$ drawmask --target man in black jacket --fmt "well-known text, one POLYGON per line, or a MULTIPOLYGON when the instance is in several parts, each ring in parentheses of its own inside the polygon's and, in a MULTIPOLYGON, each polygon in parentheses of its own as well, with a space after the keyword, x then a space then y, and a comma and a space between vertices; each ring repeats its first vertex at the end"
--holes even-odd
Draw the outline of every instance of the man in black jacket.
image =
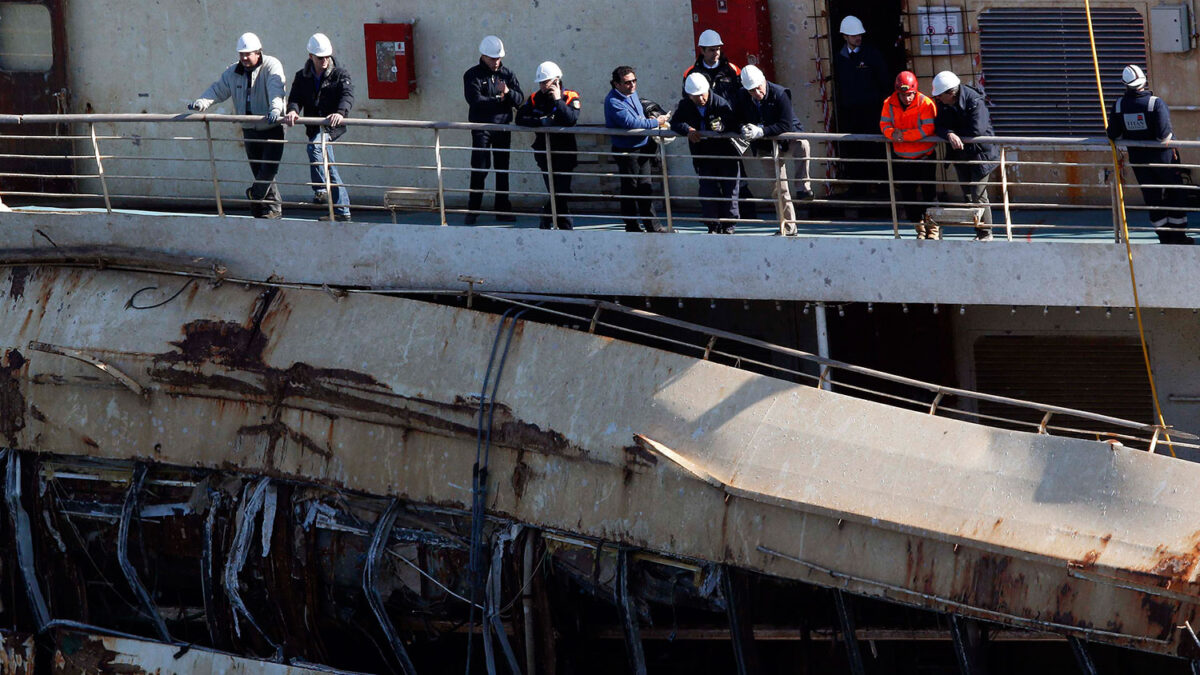
MULTIPOLYGON (((1175 148, 1129 147, 1127 152, 1135 176, 1140 185, 1146 206, 1151 208, 1150 219, 1161 244, 1191 245, 1195 242, 1186 234, 1187 214, 1184 210, 1187 195, 1180 187, 1154 187, 1183 185, 1180 170, 1172 166, 1151 166, 1180 164, 1178 152, 1175 148)), ((1146 88, 1147 78, 1139 65, 1129 65, 1124 69, 1122 78, 1126 88, 1124 95, 1115 102, 1107 133, 1110 139, 1165 142, 1172 138, 1173 130, 1167 104, 1146 88)))
POLYGON ((789 186, 788 165, 792 158, 791 143, 795 143, 799 179, 801 188, 797 196, 803 201, 812 199, 808 169, 809 144, 807 140, 791 141, 771 141, 771 137, 781 134, 801 131, 801 124, 793 110, 790 91, 778 84, 768 82, 759 67, 748 65, 741 72, 741 85, 734 103, 735 112, 741 125, 740 130, 744 138, 751 142, 751 149, 756 159, 748 161, 756 178, 762 176, 771 182, 781 234, 794 236, 797 232, 796 215, 789 186))
MULTIPOLYGON (((834 77, 836 100, 837 127, 839 132, 857 134, 879 134, 879 110, 885 99, 891 94, 894 74, 890 72, 880 51, 873 46, 864 42, 865 28, 861 20, 850 14, 841 21, 839 28, 845 44, 834 57, 834 77)), ((839 155, 848 161, 841 164, 840 177, 861 182, 851 183, 848 189, 849 197, 861 196, 871 191, 874 183, 860 181, 878 181, 886 177, 886 165, 881 161, 861 161, 866 160, 883 159, 884 147, 876 142, 849 141, 839 143, 839 155)))
POLYGON ((699 73, 707 79, 713 92, 732 103, 739 88, 739 77, 742 69, 730 62, 723 52, 723 40, 716 31, 709 29, 700 34, 697 45, 700 51, 695 63, 683 73, 684 80, 692 73, 699 73))
MULTIPOLYGON (((300 116, 325 118, 325 125, 305 125, 308 142, 306 147, 310 166, 310 175, 315 203, 325 203, 332 197, 335 220, 342 222, 351 220, 349 195, 343 184, 336 166, 331 143, 342 136, 346 130, 343 121, 353 107, 354 97, 353 83, 348 72, 336 64, 330 39, 322 33, 315 33, 308 42, 309 59, 304 68, 296 73, 288 101, 284 124, 292 127, 300 116), (327 159, 329 169, 327 181, 324 168, 327 159)), ((329 220, 328 213, 320 219, 329 220)))
POLYGON ((937 116, 935 120, 935 134, 949 142, 946 159, 953 163, 967 203, 983 206, 983 223, 976 227, 976 241, 991 241, 993 220, 987 191, 990 173, 998 166, 999 152, 995 145, 980 143, 965 143, 960 139, 982 136, 995 136, 983 94, 969 86, 961 84, 959 79, 952 71, 942 71, 935 76, 931 90, 937 106, 937 116))
POLYGON ((710 233, 732 234, 741 215, 738 201, 743 174, 740 155, 731 138, 702 137, 701 132, 724 133, 734 131, 737 120, 732 107, 725 99, 710 91, 708 80, 698 73, 692 73, 685 81, 685 94, 671 119, 671 128, 678 134, 687 135, 694 168, 699 179, 699 193, 702 217, 710 233))
MULTIPOLYGON (((479 63, 465 72, 463 76, 465 98, 469 106, 468 120, 473 123, 510 124, 513 120, 513 110, 523 104, 524 98, 517 77, 501 64, 505 53, 502 41, 494 35, 488 35, 481 42, 479 63)), ((466 224, 475 224, 481 206, 484 186, 489 168, 495 164, 495 211, 499 212, 497 220, 507 222, 516 221, 509 198, 509 176, 511 132, 472 130, 471 179, 466 224)))
MULTIPOLYGON (((553 229, 556 225, 561 229, 572 229, 573 225, 568 213, 572 174, 577 162, 577 145, 575 135, 535 133, 532 147, 535 151, 535 161, 541 170, 548 191, 553 187, 553 208, 549 200, 543 209, 540 225, 541 229, 553 229), (545 150, 548 136, 551 155, 548 162, 545 150)), ((539 87, 517 111, 516 124, 531 127, 563 127, 576 126, 581 108, 579 93, 562 87, 562 71, 554 62, 546 61, 539 65, 534 77, 539 87)))

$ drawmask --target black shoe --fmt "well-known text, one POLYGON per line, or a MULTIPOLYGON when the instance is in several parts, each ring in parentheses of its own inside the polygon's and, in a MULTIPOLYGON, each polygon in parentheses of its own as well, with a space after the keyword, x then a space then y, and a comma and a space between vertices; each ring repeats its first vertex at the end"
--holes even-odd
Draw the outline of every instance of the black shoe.
POLYGON ((324 190, 320 190, 315 192, 314 191, 313 202, 315 204, 326 204, 328 196, 328 192, 324 190))
POLYGON ((478 219, 478 214, 470 213, 465 216, 463 221, 465 225, 475 225, 478 219))
MULTIPOLYGON (((351 222, 351 215, 347 213, 348 214, 335 214, 332 220, 338 222, 351 222)), ((324 214, 319 216, 318 220, 328 222, 331 220, 330 216, 328 214, 324 214)))
POLYGON ((803 190, 798 192, 794 199, 796 201, 804 202, 808 202, 812 201, 815 197, 813 190, 803 190))

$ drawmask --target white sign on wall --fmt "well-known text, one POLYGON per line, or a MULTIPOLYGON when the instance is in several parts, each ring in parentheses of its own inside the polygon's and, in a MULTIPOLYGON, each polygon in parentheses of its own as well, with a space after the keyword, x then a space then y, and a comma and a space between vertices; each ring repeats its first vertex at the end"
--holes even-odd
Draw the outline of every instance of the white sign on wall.
POLYGON ((944 55, 965 53, 963 34, 963 10, 957 7, 917 7, 919 28, 918 35, 914 36, 920 43, 919 55, 944 55))

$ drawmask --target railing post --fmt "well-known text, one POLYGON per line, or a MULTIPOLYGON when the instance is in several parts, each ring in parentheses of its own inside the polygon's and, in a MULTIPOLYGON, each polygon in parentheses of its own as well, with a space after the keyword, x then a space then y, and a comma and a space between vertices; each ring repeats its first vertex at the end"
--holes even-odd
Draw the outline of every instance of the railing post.
POLYGON ((1112 214, 1112 218, 1114 235, 1114 243, 1122 243, 1122 235, 1119 198, 1120 165, 1118 164, 1114 171, 1110 185, 1110 209, 1112 214))
POLYGON ((658 142, 658 137, 650 139, 658 146, 657 150, 659 157, 663 188, 665 214, 667 222, 667 231, 674 231, 670 192, 669 185, 669 174, 667 166, 667 159, 665 151, 665 144, 658 142))
POLYGON ((1000 168, 1003 208, 1008 241, 1012 242, 1012 227, 1006 170, 1006 148, 1001 145, 1000 152, 1000 168))
POLYGON ((892 146, 890 142, 884 142, 885 146, 887 165, 889 195, 894 234, 894 238, 901 239, 898 223, 898 216, 895 189, 893 159, 892 146))
POLYGON ((546 156, 546 161, 547 181, 549 193, 551 210, 551 222, 553 228, 558 228, 558 216, 556 200, 556 192, 554 184, 554 177, 552 163, 551 141, 552 135, 548 131, 544 133, 546 146, 545 150, 546 156))
POLYGON ((89 128, 97 169, 97 175, 101 183, 106 211, 111 214, 112 209, 109 191, 98 145, 98 140, 96 135, 94 123, 89 122, 89 128))
POLYGON ((440 138, 440 129, 434 128, 435 145, 434 143, 439 208, 440 216, 440 224, 447 227, 443 171, 443 167, 440 138))
POLYGON ((326 193, 326 201, 330 222, 335 222, 334 203, 330 173, 330 167, 327 142, 328 134, 322 130, 319 134, 321 140, 322 160, 324 176, 324 185, 326 193))
MULTIPOLYGON (((786 211, 783 196, 783 187, 780 183, 779 179, 781 166, 778 141, 774 139, 771 140, 773 159, 774 173, 772 177, 772 187, 775 193, 776 200, 776 211, 777 217, 780 222, 780 235, 785 236, 788 230, 785 220, 785 215, 786 211)), ((752 157, 750 161, 756 161, 752 157)))
POLYGON ((216 165, 213 141, 211 131, 210 122, 206 119, 204 122, 208 151, 210 165, 210 169, 216 201, 218 214, 220 216, 224 216, 223 206, 216 165))

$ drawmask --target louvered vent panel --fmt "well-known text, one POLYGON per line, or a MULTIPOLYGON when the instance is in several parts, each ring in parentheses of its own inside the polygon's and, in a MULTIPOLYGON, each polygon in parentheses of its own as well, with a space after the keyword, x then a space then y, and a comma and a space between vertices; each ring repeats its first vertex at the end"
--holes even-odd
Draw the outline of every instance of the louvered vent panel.
MULTIPOLYGON (((992 335, 979 338, 974 346, 977 391, 1076 409, 1144 423, 1153 423, 1153 404, 1138 338, 1106 336, 1026 336, 992 335)), ((978 412, 1029 422, 1040 422, 1041 415, 1036 411, 980 402, 978 412)), ((1079 420, 1052 418, 1050 423, 1086 429, 1102 429, 1094 424, 1079 420)))
MULTIPOLYGON (((986 92, 991 105, 990 111, 997 135, 1052 136, 1100 135, 1104 132, 1096 91, 1096 85, 1085 11, 1069 9, 1048 9, 1004 8, 985 10, 979 18, 981 60, 986 92)), ((1092 12, 1101 75, 1108 107, 1123 91, 1120 76, 1125 65, 1138 64, 1144 68, 1146 61, 1144 20, 1134 9, 1099 9, 1092 12)))

